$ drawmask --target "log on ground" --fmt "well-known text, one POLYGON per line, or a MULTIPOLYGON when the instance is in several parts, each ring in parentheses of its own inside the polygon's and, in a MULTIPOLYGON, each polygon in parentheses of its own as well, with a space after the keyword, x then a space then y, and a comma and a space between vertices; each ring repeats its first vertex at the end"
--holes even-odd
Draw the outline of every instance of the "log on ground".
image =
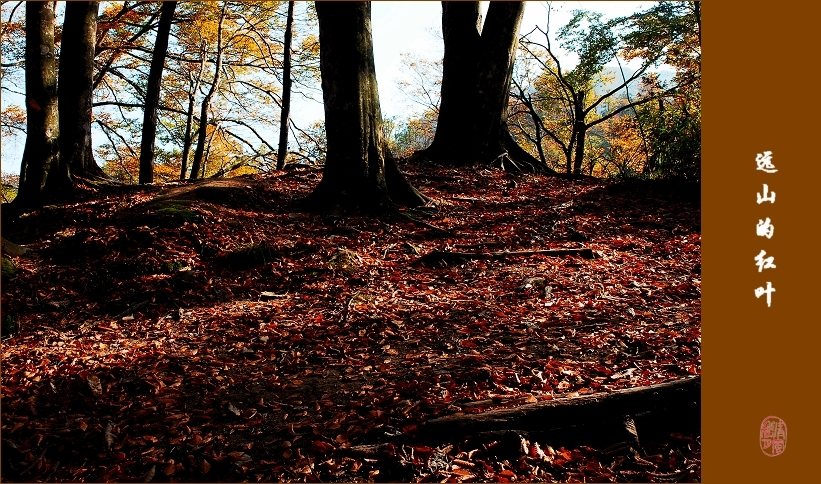
POLYGON ((448 441, 460 436, 464 437, 486 432, 517 430, 563 440, 612 442, 623 437, 624 417, 629 416, 635 419, 640 431, 665 433, 669 431, 698 429, 700 425, 700 375, 655 385, 618 390, 608 393, 601 393, 544 401, 511 408, 499 409, 472 414, 455 414, 430 420, 423 425, 412 435, 404 436, 409 440, 432 441, 448 441))

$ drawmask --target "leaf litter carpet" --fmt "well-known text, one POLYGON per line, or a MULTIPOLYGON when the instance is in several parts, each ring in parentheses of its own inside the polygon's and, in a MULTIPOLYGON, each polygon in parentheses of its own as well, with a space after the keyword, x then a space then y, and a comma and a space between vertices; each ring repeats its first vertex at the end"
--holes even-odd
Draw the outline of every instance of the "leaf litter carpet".
POLYGON ((317 215, 293 208, 319 182, 320 171, 281 172, 160 189, 125 188, 89 195, 77 203, 43 208, 3 232, 30 251, 13 259, 19 270, 3 280, 2 403, 2 472, 4 481, 572 481, 700 481, 700 434, 670 433, 637 453, 521 438, 511 448, 494 436, 384 447, 380 454, 362 455, 347 450, 406 434, 431 418, 677 380, 700 372, 700 210, 697 191, 666 182, 619 183, 526 175, 514 177, 495 170, 410 167, 409 179, 438 206, 391 217, 317 215), (528 254, 424 262, 431 251, 479 253, 534 251, 528 254), (595 257, 549 256, 536 250, 583 247, 593 249, 595 257))

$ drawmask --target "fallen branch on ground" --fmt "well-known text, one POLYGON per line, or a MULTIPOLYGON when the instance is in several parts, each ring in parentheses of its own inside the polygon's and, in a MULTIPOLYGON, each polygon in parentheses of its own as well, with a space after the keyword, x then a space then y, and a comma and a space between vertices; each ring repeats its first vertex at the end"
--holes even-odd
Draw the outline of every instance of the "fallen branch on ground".
POLYGON ((560 249, 524 250, 516 251, 482 252, 468 252, 435 250, 430 252, 419 259, 416 263, 433 266, 443 266, 462 263, 468 260, 495 260, 502 259, 513 256, 522 256, 539 255, 554 256, 577 255, 584 258, 592 259, 597 256, 591 248, 562 248, 560 249))
POLYGON ((596 444, 603 447, 615 443, 611 448, 632 447, 637 449, 639 435, 668 437, 674 431, 698 432, 700 425, 700 375, 649 386, 617 390, 609 393, 600 393, 545 401, 508 408, 490 410, 480 413, 467 414, 459 413, 430 420, 414 430, 391 439, 388 443, 360 445, 337 449, 342 454, 369 458, 396 455, 398 445, 423 443, 434 444, 476 439, 506 441, 514 448, 522 437, 566 446, 579 443, 596 444))
POLYGON ((522 405, 517 407, 493 410, 472 414, 455 414, 430 420, 420 427, 414 437, 426 440, 451 439, 455 436, 475 434, 481 432, 522 429, 560 435, 570 434, 579 439, 583 433, 600 433, 605 430, 606 422, 622 424, 624 416, 632 416, 639 420, 643 418, 654 418, 655 425, 670 419, 682 422, 697 415, 700 407, 700 375, 649 386, 617 390, 609 393, 598 393, 569 398, 563 398, 522 405))

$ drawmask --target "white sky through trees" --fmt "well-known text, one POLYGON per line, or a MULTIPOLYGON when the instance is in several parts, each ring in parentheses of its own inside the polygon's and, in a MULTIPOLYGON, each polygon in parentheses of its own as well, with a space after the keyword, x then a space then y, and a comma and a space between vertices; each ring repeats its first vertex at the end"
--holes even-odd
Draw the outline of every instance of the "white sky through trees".
MULTIPOLYGON (((414 58, 434 61, 442 58, 443 48, 441 34, 441 3, 437 1, 374 1, 372 5, 372 22, 375 58, 381 105, 384 117, 402 121, 416 116, 422 111, 399 86, 402 79, 410 80, 411 76, 401 54, 409 54, 414 58)), ((554 32, 568 21, 573 10, 580 9, 602 12, 607 17, 625 15, 648 8, 656 2, 620 1, 557 1, 551 2, 527 1, 520 32, 524 35, 538 25, 544 30, 548 20, 548 8, 553 9, 550 18, 550 31, 554 32)), ((291 112, 292 118, 300 127, 305 128, 313 122, 322 120, 323 112, 320 93, 314 101, 306 100, 300 96, 294 97, 291 112)), ((18 174, 25 136, 3 137, 1 155, 3 173, 18 174)), ((23 107, 23 96, 13 95, 4 90, 2 98, 3 107, 13 104, 23 107)), ((95 146, 106 141, 103 135, 95 131, 95 146)), ((575 61, 571 58, 559 55, 570 67, 575 61)), ((482 13, 486 12, 487 2, 482 2, 482 13)), ((276 143, 275 135, 272 134, 270 142, 276 143)), ((272 112, 272 116, 279 117, 279 112, 272 112)), ((556 48, 555 37, 551 36, 556 48)))

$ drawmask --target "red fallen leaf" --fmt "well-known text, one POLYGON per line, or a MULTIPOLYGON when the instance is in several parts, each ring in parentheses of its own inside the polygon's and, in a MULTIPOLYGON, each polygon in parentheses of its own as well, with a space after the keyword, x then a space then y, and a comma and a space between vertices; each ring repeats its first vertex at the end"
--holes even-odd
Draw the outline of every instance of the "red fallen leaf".
POLYGON ((156 465, 152 465, 151 467, 142 478, 143 482, 151 482, 154 478, 156 470, 156 465))
POLYGON ((207 474, 209 473, 211 468, 211 464, 205 459, 203 459, 199 465, 199 469, 201 474, 207 474))
POLYGON ((413 446, 413 451, 414 449, 415 454, 421 457, 426 457, 432 455, 434 451, 434 449, 428 446, 413 446))
POLYGON ((461 481, 467 479, 469 479, 475 477, 475 474, 465 469, 454 467, 450 472, 459 476, 459 480, 461 481))
POLYGON ((236 462, 248 462, 253 459, 247 454, 243 452, 238 451, 228 452, 227 456, 233 461, 236 462))
POLYGON ((104 436, 105 442, 108 450, 110 450, 114 442, 113 430, 113 426, 111 422, 108 422, 105 429, 104 436))
POLYGON ((166 476, 170 476, 174 474, 176 470, 176 467, 175 463, 173 459, 171 459, 165 467, 163 472, 166 476))
POLYGON ((325 454, 330 452, 334 450, 334 446, 326 442, 319 440, 314 440, 311 444, 311 450, 318 453, 325 454))
POLYGON ((92 375, 87 378, 88 385, 95 397, 100 397, 102 394, 102 386, 99 377, 92 375))

